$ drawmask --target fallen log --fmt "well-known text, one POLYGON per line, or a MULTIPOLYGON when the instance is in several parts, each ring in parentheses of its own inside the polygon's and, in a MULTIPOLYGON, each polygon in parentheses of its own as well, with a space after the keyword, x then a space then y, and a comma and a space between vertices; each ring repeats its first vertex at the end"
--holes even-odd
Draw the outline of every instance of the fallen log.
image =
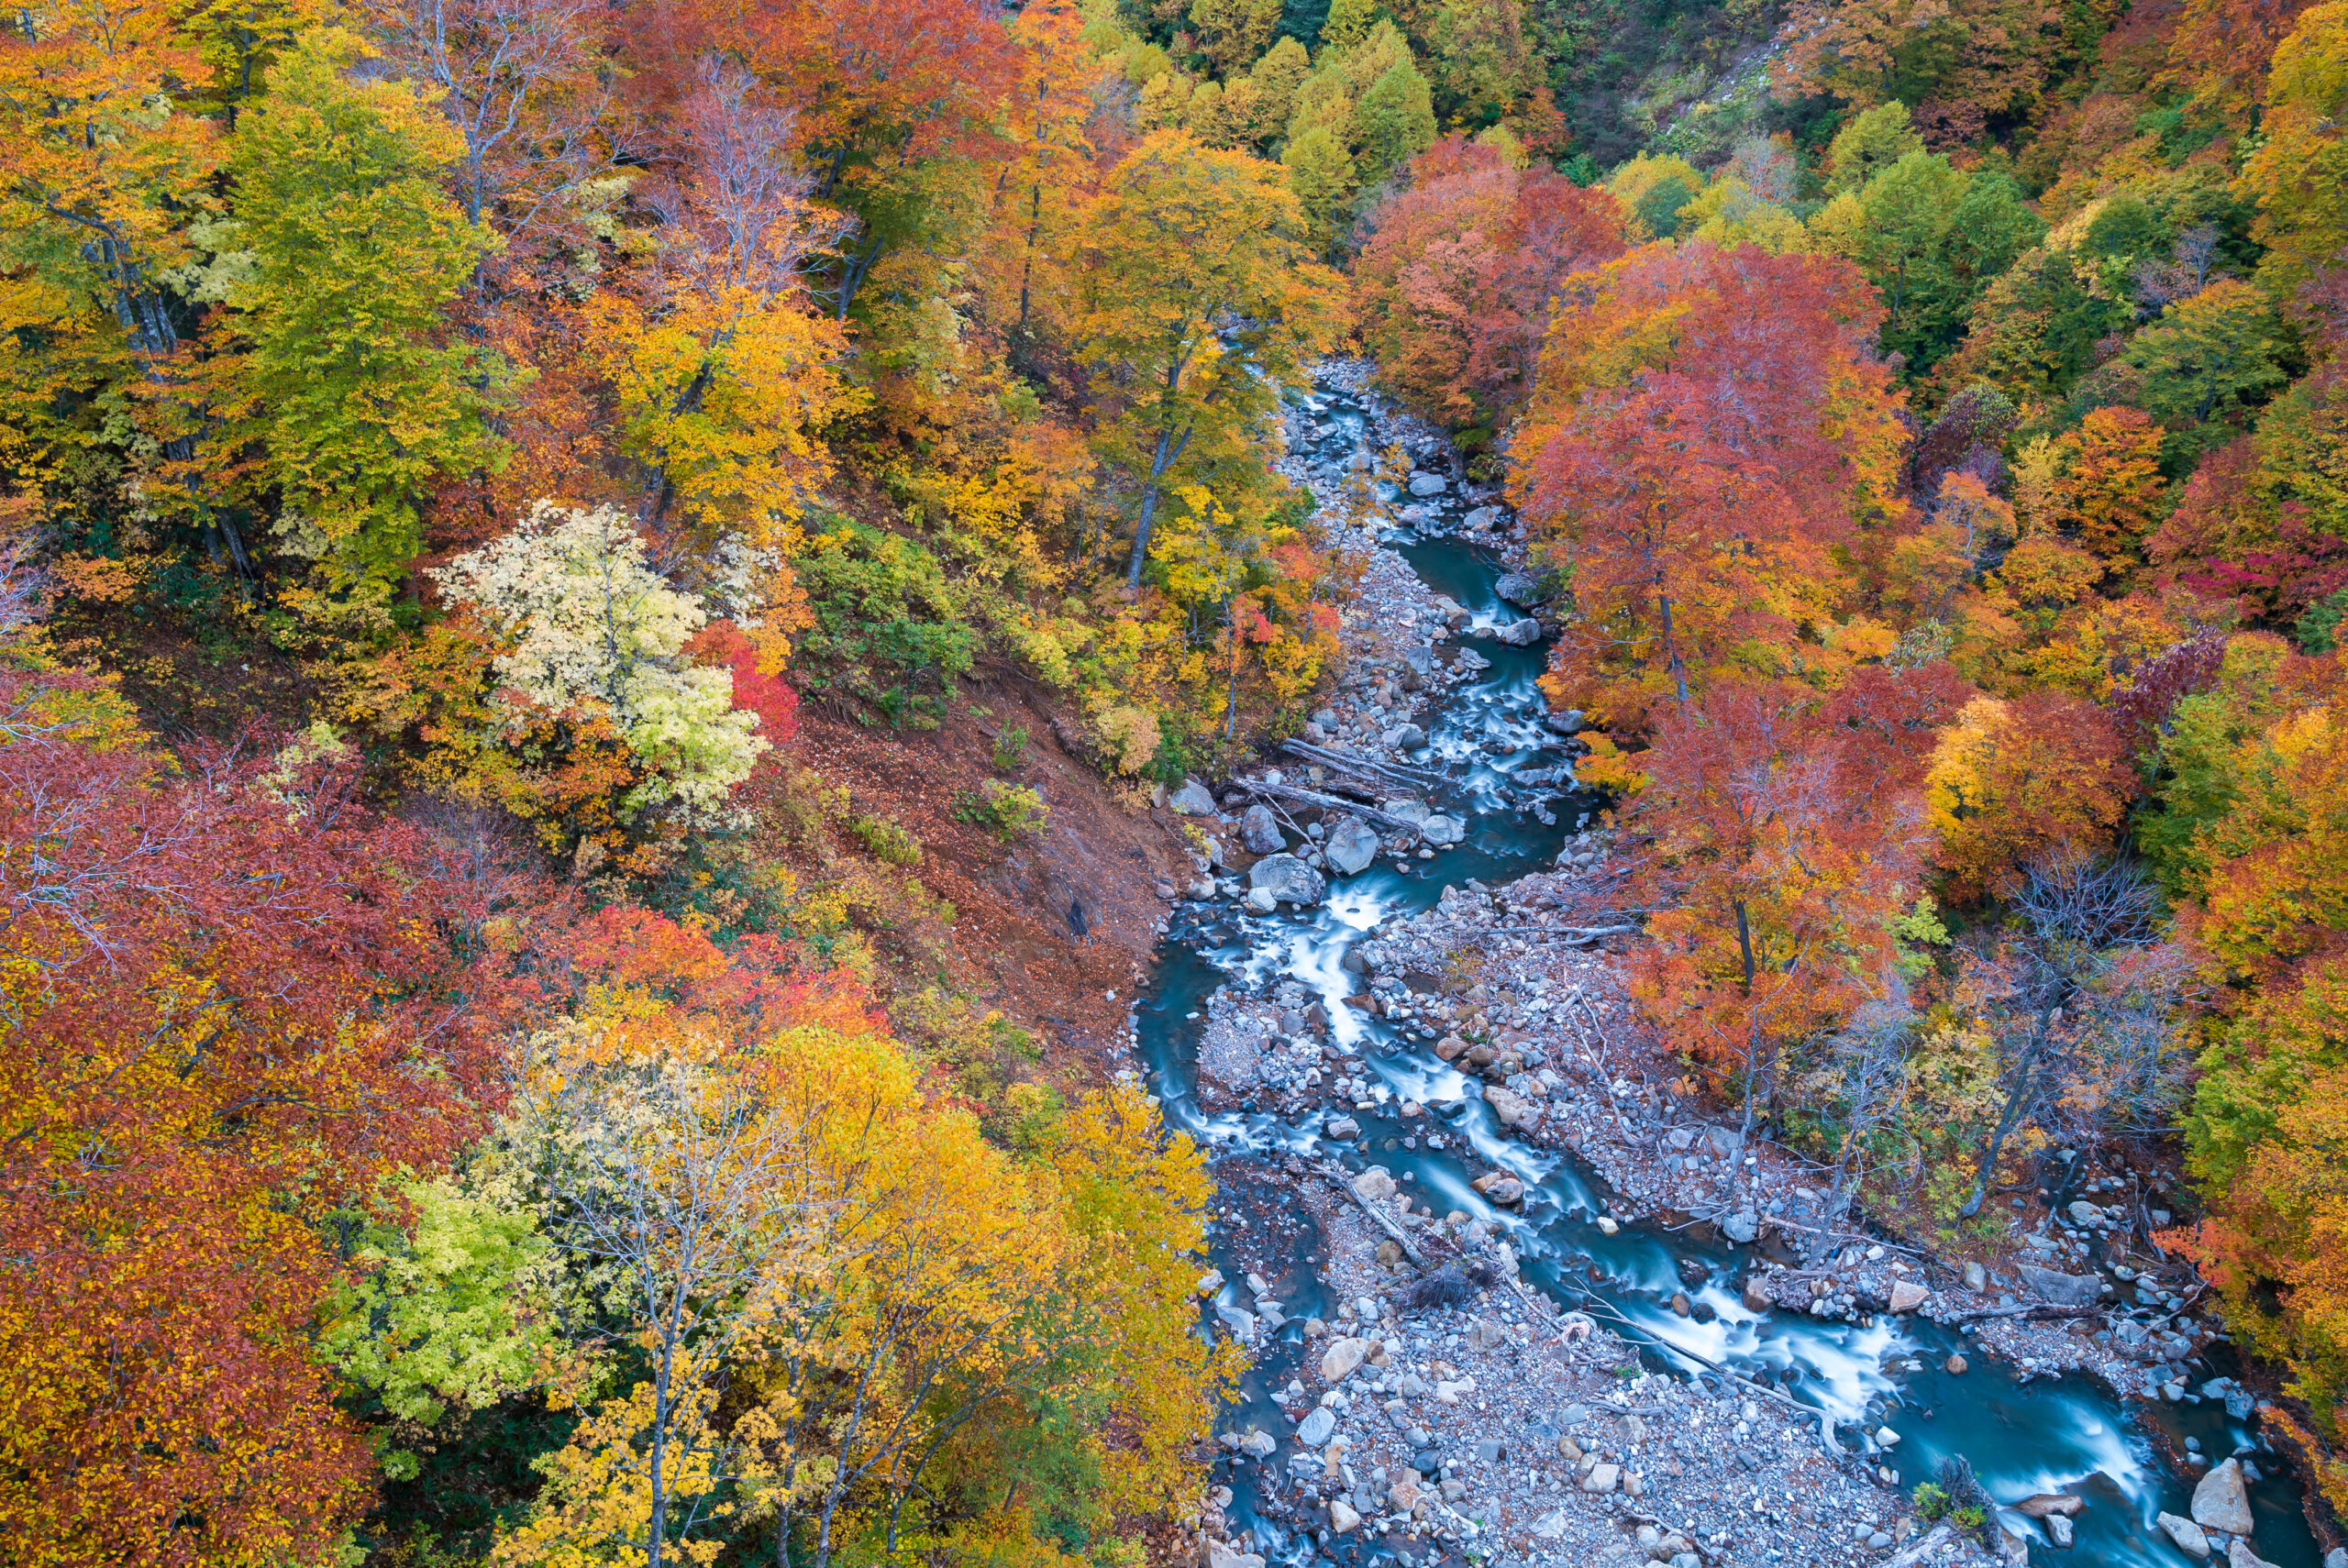
POLYGON ((1313 806, 1341 813, 1357 815, 1393 833, 1420 836, 1423 831, 1419 823, 1349 800, 1283 784, 1274 785, 1261 780, 1243 778, 1234 780, 1234 786, 1247 793, 1313 806))

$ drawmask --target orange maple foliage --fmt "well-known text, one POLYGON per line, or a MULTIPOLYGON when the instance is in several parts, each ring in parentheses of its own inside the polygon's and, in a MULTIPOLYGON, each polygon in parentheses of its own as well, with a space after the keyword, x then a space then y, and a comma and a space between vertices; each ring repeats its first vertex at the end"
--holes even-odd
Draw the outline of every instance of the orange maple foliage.
POLYGON ((1527 399, 1553 303, 1566 278, 1622 253, 1623 215, 1603 189, 1582 189, 1552 172, 1519 171, 1494 149, 1454 136, 1441 140, 1412 163, 1409 188, 1379 210, 1377 230, 1353 267, 1357 315, 1383 381, 1420 412, 1459 426, 1503 418, 1527 399))
POLYGON ((1543 353, 1540 389, 1512 444, 1512 491, 1574 591, 1577 614, 1561 637, 1545 687, 1556 700, 1584 707, 1609 726, 1641 728, 1660 699, 1681 701, 1722 673, 1828 680, 1884 646, 1843 646, 1834 619, 1853 584, 1837 549, 1903 513, 1895 488, 1903 436, 1888 373, 1866 347, 1879 313, 1857 271, 1838 259, 1696 246, 1654 245, 1567 281, 1543 353))

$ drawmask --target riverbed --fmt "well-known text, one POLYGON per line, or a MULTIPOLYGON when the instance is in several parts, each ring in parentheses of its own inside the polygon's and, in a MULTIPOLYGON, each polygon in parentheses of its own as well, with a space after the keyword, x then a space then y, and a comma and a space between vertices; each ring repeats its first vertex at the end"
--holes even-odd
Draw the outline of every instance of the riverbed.
MULTIPOLYGON (((1426 857, 1384 856, 1311 908, 1260 914, 1224 896, 1182 903, 1135 1016, 1136 1051, 1170 1123, 1209 1145, 1220 1165, 1250 1171, 1258 1214, 1236 1207, 1214 1229, 1215 1263, 1226 1281, 1202 1310, 1209 1332, 1224 1332, 1266 1295, 1279 1309, 1252 1348, 1257 1364, 1223 1430, 1275 1434, 1275 1454, 1224 1453, 1215 1477, 1232 1495, 1218 1513, 1226 1550, 1281 1562, 1583 1561, 1515 1542, 1501 1529, 1333 1532, 1291 1433, 1319 1391, 1318 1360, 1353 1303, 1329 1286, 1331 1210, 1324 1204, 1262 1202, 1262 1190, 1331 1161, 1354 1173, 1373 1166, 1502 1241, 1535 1309, 1501 1327, 1555 1336, 1555 1311, 1583 1311, 1634 1349, 1647 1390, 1705 1377, 1696 1394, 1755 1408, 1715 1368, 1752 1379, 1835 1423, 1796 1475, 1833 1474, 1834 1519, 1805 1506, 1793 1481, 1745 1506, 1708 1475, 1702 1511, 1654 1463, 1639 1498, 1558 1491, 1554 1503, 1619 1529, 1623 1562, 1652 1556, 1637 1529, 1672 1530, 1689 1514, 1683 1545, 1704 1565, 1892 1560, 1920 1539, 1908 1498, 1948 1457, 1962 1456, 1997 1502, 2059 1493, 2081 1497, 2073 1547, 2057 1551, 2044 1524, 2007 1510, 1995 1522, 2026 1545, 2030 1562, 2176 1567, 2194 1562, 2154 1526, 2160 1513, 2187 1514, 2195 1475, 2174 1462, 2190 1436, 2205 1456, 2242 1455, 2267 1473, 2252 1489, 2256 1555, 2283 1568, 2315 1568, 2320 1559, 2293 1484, 2260 1445, 2254 1421, 2217 1399, 2144 1405, 2082 1375, 2022 1379, 1963 1333, 1911 1314, 1839 1322, 1747 1308, 1738 1286, 1757 1259, 1708 1226, 1675 1230, 1664 1217, 1624 1220, 1604 1182, 1563 1150, 1515 1136, 1422 1032, 1349 1007, 1348 952, 1460 889, 1501 889, 1552 865, 1602 802, 1585 795, 1514 784, 1568 764, 1536 685, 1545 648, 1507 646, 1490 635, 1521 616, 1494 589, 1507 567, 1488 540, 1460 529, 1465 506, 1456 482, 1381 538, 1428 586, 1468 613, 1447 641, 1485 664, 1445 690, 1412 762, 1443 774, 1443 808, 1466 823, 1460 841, 1426 857), (1327 1021, 1325 1047, 1370 1090, 1338 1137, 1328 1111, 1283 1112, 1268 1095, 1209 1107, 1200 1101, 1199 1045, 1219 990, 1266 991, 1285 982, 1300 986, 1327 1021), (1522 1201, 1499 1205, 1470 1184, 1497 1170, 1523 1180, 1522 1201), (1896 1447, 1869 1435, 1896 1426, 1896 1447), (1252 1265, 1267 1290, 1242 1283, 1252 1265)), ((1365 400, 1326 381, 1296 414, 1309 460, 1337 467, 1378 439, 1365 400)), ((1478 1465, 1455 1434, 1458 1473, 1479 1486, 1548 1485, 1538 1466, 1478 1465)), ((1999 1561, 1989 1547, 1954 1544, 1931 1562, 1999 1561)), ((1479 1498, 1463 1495, 1452 1510, 1471 1517, 1479 1498)))

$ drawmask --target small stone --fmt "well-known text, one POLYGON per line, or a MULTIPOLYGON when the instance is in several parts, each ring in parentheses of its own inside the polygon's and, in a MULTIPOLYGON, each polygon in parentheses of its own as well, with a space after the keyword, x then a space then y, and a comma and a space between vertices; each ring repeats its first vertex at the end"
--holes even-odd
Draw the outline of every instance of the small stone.
POLYGON ((1347 1534, 1359 1527, 1362 1521, 1360 1514, 1342 1497, 1332 1501, 1329 1507, 1332 1531, 1340 1535, 1347 1534))
POLYGON ((1929 1297, 1930 1292, 1923 1285, 1913 1281, 1900 1280, 1893 1284, 1888 1297, 1889 1309, 1895 1313, 1910 1313, 1922 1306, 1929 1297))
POLYGON ((1479 1439, 1476 1445, 1479 1458, 1483 1463, 1493 1464, 1501 1463, 1506 1455, 1506 1447, 1500 1439, 1479 1439))
POLYGON ((1224 1282, 1224 1277, 1219 1269, 1211 1269, 1197 1281, 1195 1287, 1197 1294, 1202 1297, 1211 1296, 1221 1289, 1224 1282))
POLYGON ((1616 1490, 1622 1474, 1618 1465, 1612 1463, 1601 1463, 1594 1465, 1579 1485, 1582 1491, 1596 1494, 1610 1494, 1616 1490))
POLYGON ((1747 1209, 1730 1215, 1722 1221, 1722 1231, 1730 1241, 1743 1244, 1749 1244, 1756 1239, 1758 1227, 1758 1217, 1754 1211, 1747 1209))
POLYGON ((1264 1568, 1265 1559, 1259 1554, 1240 1552, 1220 1542, 1210 1541, 1208 1547, 1208 1568, 1264 1568))
POLYGON ((1875 1440, 1879 1446, 1888 1449, 1894 1447, 1902 1441, 1899 1433, 1887 1425, 1879 1429, 1875 1434, 1875 1440))
POLYGON ((1371 1166, 1354 1177, 1351 1184, 1354 1192, 1365 1201, 1374 1204, 1381 1204, 1390 1199, 1398 1188, 1390 1174, 1383 1166, 1371 1166))
POLYGON ((1334 1434, 1336 1425, 1335 1412, 1326 1407, 1315 1407, 1305 1418, 1299 1427, 1296 1435, 1300 1442, 1312 1448, 1324 1446, 1334 1434))
POLYGON ((2205 1558, 2210 1555, 2211 1547, 2202 1528, 2192 1520, 2164 1511, 2158 1515, 2155 1522, 2179 1550, 2192 1556, 2205 1558))
POLYGON ((1944 1364, 1944 1371, 1953 1375, 1965 1375, 1969 1370, 1969 1363, 1962 1353, 1952 1353, 1944 1364))
POLYGON ((1887 1532, 1878 1529, 1869 1531, 1866 1539, 1866 1543, 1870 1549, 1880 1550, 1891 1545, 1891 1538, 1887 1532))
POLYGON ((1769 1310, 1775 1304, 1767 1292, 1765 1280, 1759 1274, 1747 1276, 1743 1287, 1742 1297, 1744 1304, 1749 1310, 1759 1312, 1769 1310))
POLYGON ((1619 1230, 1619 1223, 1611 1217, 1600 1216, 1594 1223, 1602 1234, 1610 1236, 1616 1234, 1619 1230))
POLYGON ((2052 1544, 2060 1549, 2068 1549, 2074 1544, 2075 1528, 2071 1519, 2066 1516, 2056 1515, 2048 1518, 2043 1522, 2052 1544))
POLYGON ((1257 888, 1251 889, 1246 897, 1245 902, 1248 908, 1256 912, 1268 914, 1276 911, 1279 900, 1268 888, 1257 888))
POLYGON ((1357 1121, 1351 1117, 1339 1117, 1327 1123, 1324 1132, 1327 1136, 1340 1140, 1351 1140, 1359 1136, 1360 1129, 1357 1121))
POLYGON ((1970 1291, 1978 1292, 1985 1290, 1987 1286, 1987 1274, 1982 1264, 1977 1262, 1967 1262, 1964 1266, 1964 1279, 1966 1288, 1970 1291))

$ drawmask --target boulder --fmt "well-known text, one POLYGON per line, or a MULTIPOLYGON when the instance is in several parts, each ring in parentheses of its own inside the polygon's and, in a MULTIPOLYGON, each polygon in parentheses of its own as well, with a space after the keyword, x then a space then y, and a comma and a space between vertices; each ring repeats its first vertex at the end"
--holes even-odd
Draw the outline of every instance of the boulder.
POLYGON ((1980 1263, 1968 1261, 1963 1270, 1965 1286, 1968 1291, 1979 1292, 1987 1288, 1987 1275, 1985 1268, 1980 1263))
POLYGON ((1518 1177, 1502 1171, 1490 1172, 1470 1183, 1470 1188, 1495 1204, 1511 1205, 1521 1201, 1523 1194, 1523 1184, 1518 1177))
POLYGON ((1248 871, 1251 890, 1268 892, 1276 900, 1304 906, 1320 904, 1325 893, 1325 884, 1319 874, 1292 854, 1276 853, 1258 860, 1248 871))
POLYGON ((2059 1549, 2068 1549, 2073 1546, 2075 1540, 2075 1528, 2071 1519, 2066 1516, 2054 1515, 2042 1521, 2052 1544, 2059 1549))
POLYGON ((1485 1089, 1483 1098, 1503 1127, 1516 1127, 1530 1120, 1535 1111, 1530 1100, 1502 1087, 1493 1086, 1485 1089))
POLYGON ((1339 1117, 1326 1124, 1324 1132, 1327 1136, 1341 1140, 1349 1140, 1358 1137, 1360 1131, 1358 1122, 1353 1117, 1339 1117))
POLYGON ((1427 734, 1423 728, 1414 723, 1404 723, 1387 731, 1382 737, 1384 744, 1392 750, 1412 751, 1424 747, 1428 743, 1427 734))
POLYGON ((1728 1239, 1738 1243, 1749 1244, 1756 1239, 1758 1228, 1757 1214, 1750 1210, 1744 1210, 1728 1216, 1721 1221, 1722 1231, 1728 1239))
POLYGON ((2164 1511, 2157 1516, 2156 1524, 2179 1550, 2193 1557, 2205 1558, 2210 1556, 2211 1547, 2203 1529, 2192 1520, 2164 1511))
POLYGON ((1545 722, 1555 732, 1567 735, 1577 734, 1587 726, 1586 714, 1578 709, 1546 714, 1545 722))
POLYGON ((2238 1537, 2231 1542, 2228 1557, 2229 1568, 2277 1568, 2277 1565, 2257 1555, 2251 1548, 2246 1540, 2238 1537))
POLYGON ((1538 641, 1542 634, 1539 621, 1530 617, 1524 617, 1497 629, 1493 635, 1498 641, 1510 646, 1527 646, 1538 641))
POLYGON ((1212 794, 1202 783, 1194 778, 1187 778, 1182 786, 1169 796, 1168 802, 1168 808, 1180 814, 1189 816, 1214 816, 1217 809, 1212 794))
POLYGON ((1258 913, 1270 914, 1277 910, 1279 900, 1269 889, 1265 888, 1255 888, 1248 892, 1245 901, 1249 909, 1258 913))
POLYGON ((1913 1281, 1902 1280, 1894 1283, 1889 1292, 1888 1308, 1893 1313, 1910 1313, 1922 1307, 1929 1297, 1930 1292, 1923 1285, 1913 1281))
POLYGON ((1965 1375, 1969 1370, 1969 1363, 1962 1353, 1952 1353, 1944 1364, 1944 1370, 1951 1375, 1965 1375))
POLYGON ((2074 1275, 2028 1264, 2021 1264, 2017 1266, 2024 1283, 2047 1300, 2058 1305, 2082 1307, 2095 1304, 2100 1294, 2100 1277, 2095 1275, 2074 1275))
POLYGON ((2068 1213, 2074 1223, 2083 1227, 2099 1226, 2104 1218, 2102 1209, 2098 1206, 2080 1198, 2068 1204, 2068 1213))
POLYGON ((1619 1466, 1613 1463, 1601 1463, 1593 1466, 1580 1483, 1582 1491, 1597 1494, 1610 1494, 1616 1490, 1621 1473, 1619 1466))
POLYGON ((1390 1174, 1383 1166, 1370 1166, 1353 1178, 1351 1184, 1354 1192, 1366 1202, 1379 1204, 1390 1200, 1398 1187, 1390 1174))
POLYGON ((1448 480, 1443 476, 1423 471, 1413 471, 1408 481, 1409 493, 1416 497, 1425 498, 1444 494, 1448 488, 1448 480))
POLYGON ((1441 813, 1430 813, 1421 826, 1422 836, 1432 845, 1441 847, 1456 844, 1464 834, 1466 824, 1460 819, 1441 813))
POLYGON ((1747 1309, 1757 1312, 1771 1310, 1775 1304, 1767 1291, 1766 1282, 1761 1275, 1755 1274, 1747 1276, 1743 1287, 1742 1299, 1747 1309))
POLYGON ((1286 849, 1286 841, 1277 820, 1268 806, 1259 802, 1247 808, 1241 820, 1241 835, 1243 843, 1251 853, 1260 856, 1277 854, 1286 849))
POLYGON ((1324 1381, 1333 1385, 1340 1382, 1360 1365, 1370 1351, 1372 1342, 1357 1337, 1341 1337, 1332 1342, 1321 1358, 1320 1370, 1324 1381))
POLYGON ((1497 521, 1499 513, 1497 507, 1488 505, 1473 509, 1465 514, 1462 521, 1464 527, 1470 530, 1480 530, 1488 527, 1497 521))
POLYGON ((1208 1560, 1207 1568, 1265 1568, 1265 1560, 1260 1554, 1242 1552, 1222 1542, 1209 1541, 1207 1551, 1208 1560))
POLYGON ((1350 876, 1361 872, 1373 863, 1381 846, 1378 834, 1358 817, 1348 816, 1338 823, 1329 834, 1324 845, 1324 855, 1331 867, 1338 873, 1350 876))
POLYGON ((1506 602, 1526 608, 1534 607, 1542 602, 1537 580, 1528 573, 1512 572, 1501 577, 1495 584, 1495 591, 1498 597, 1506 602))
POLYGON ((2248 1535, 2254 1529, 2254 1522, 2239 1462, 2231 1458, 2212 1468, 2195 1486, 2190 1507, 2192 1520, 2208 1529, 2217 1529, 2238 1535, 2248 1535))
POLYGON ((2057 1516, 2069 1517, 2077 1515, 2085 1506, 2085 1499, 2071 1494, 2033 1494, 2015 1505, 2015 1510, 2031 1518, 2043 1519, 2057 1516))
POLYGON ((1335 1430, 1336 1419, 1335 1412, 1326 1407, 1315 1407, 1304 1419, 1299 1427, 1296 1435, 1299 1441, 1310 1448, 1318 1448, 1325 1444, 1335 1430))
POLYGON ((1434 653, 1431 647, 1420 644, 1406 649, 1402 656, 1402 662, 1408 671, 1422 676, 1431 675, 1434 668, 1434 653))
POLYGON ((1218 1304, 1214 1309, 1215 1315, 1235 1338, 1246 1343, 1253 1343, 1256 1335, 1257 1320, 1255 1315, 1235 1306, 1218 1304))

